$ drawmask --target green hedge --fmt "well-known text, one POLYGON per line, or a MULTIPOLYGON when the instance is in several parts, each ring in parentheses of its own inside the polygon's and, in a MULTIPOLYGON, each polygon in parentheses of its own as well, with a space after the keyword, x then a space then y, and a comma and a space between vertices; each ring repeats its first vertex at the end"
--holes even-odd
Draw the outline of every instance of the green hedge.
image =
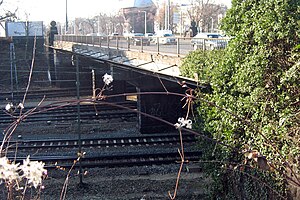
MULTIPOLYGON (((186 57, 181 67, 181 71, 183 75, 193 78, 197 77, 200 83, 210 86, 209 94, 199 90, 197 95, 208 100, 225 109, 223 110, 200 101, 197 108, 199 121, 197 128, 206 134, 232 147, 232 149, 204 141, 201 146, 207 152, 206 159, 213 160, 220 164, 209 165, 210 172, 218 177, 215 182, 217 188, 222 186, 223 193, 214 197, 218 199, 233 199, 231 195, 246 195, 246 199, 272 199, 278 190, 282 195, 287 195, 283 174, 287 174, 289 170, 283 163, 289 163, 299 175, 300 135, 299 103, 300 95, 300 76, 299 51, 300 37, 299 29, 300 21, 300 1, 292 0, 271 0, 259 1, 251 0, 247 1, 233 0, 231 9, 227 12, 222 28, 232 38, 225 51, 195 51, 186 57), (242 152, 247 150, 258 151, 268 166, 264 168, 257 162, 249 159, 247 165, 260 168, 262 169, 241 171, 238 164, 242 164, 245 158, 242 152), (257 182, 257 178, 262 178, 266 184, 270 184, 274 190, 266 186, 264 198, 254 195, 257 182), (234 185, 225 180, 229 178, 233 183, 241 178, 246 182, 239 186, 243 189, 241 194, 236 193, 228 187, 234 185), (265 170, 271 167, 277 170, 265 170), (248 175, 255 173, 255 178, 248 175)), ((256 195, 262 195, 261 191, 256 195)))

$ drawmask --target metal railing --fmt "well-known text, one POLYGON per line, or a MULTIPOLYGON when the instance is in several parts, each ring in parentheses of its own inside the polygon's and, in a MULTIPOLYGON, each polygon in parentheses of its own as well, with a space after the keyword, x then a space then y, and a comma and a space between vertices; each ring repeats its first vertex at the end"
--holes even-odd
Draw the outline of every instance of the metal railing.
POLYGON ((188 54, 188 53, 197 49, 209 50, 226 48, 228 43, 228 39, 203 38, 198 38, 170 37, 134 37, 112 36, 95 36, 73 35, 55 35, 55 42, 69 42, 76 43, 84 45, 93 46, 123 50, 132 51, 148 52, 160 54, 168 54, 180 56, 184 56, 188 54))

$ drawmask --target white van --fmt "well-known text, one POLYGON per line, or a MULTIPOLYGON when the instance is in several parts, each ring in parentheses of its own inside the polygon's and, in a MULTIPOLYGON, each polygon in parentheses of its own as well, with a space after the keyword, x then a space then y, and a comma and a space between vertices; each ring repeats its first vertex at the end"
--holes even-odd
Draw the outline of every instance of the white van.
POLYGON ((221 34, 217 33, 199 33, 191 39, 191 45, 192 45, 194 49, 203 49, 208 50, 219 49, 223 49, 227 46, 228 42, 228 39, 224 38, 221 34))
POLYGON ((152 40, 155 44, 159 43, 160 44, 177 44, 177 41, 174 35, 173 35, 171 30, 158 30, 160 31, 156 31, 155 35, 153 36, 153 40, 152 40))

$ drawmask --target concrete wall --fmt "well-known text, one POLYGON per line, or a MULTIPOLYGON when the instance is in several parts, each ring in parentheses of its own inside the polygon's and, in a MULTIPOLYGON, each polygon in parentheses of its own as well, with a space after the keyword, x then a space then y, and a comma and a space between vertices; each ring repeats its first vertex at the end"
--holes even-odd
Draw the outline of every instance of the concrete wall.
POLYGON ((159 71, 162 73, 173 76, 180 76, 179 68, 182 62, 183 58, 173 55, 169 55, 157 53, 141 52, 137 50, 123 50, 114 48, 110 48, 95 46, 83 45, 79 44, 75 44, 71 42, 64 42, 58 41, 60 42, 54 42, 54 46, 58 48, 70 51, 74 51, 74 49, 81 49, 82 51, 98 52, 98 54, 93 54, 94 58, 102 54, 107 54, 107 56, 102 56, 101 59, 111 59, 114 61, 124 63, 123 60, 132 60, 129 62, 125 64, 136 66, 141 66, 141 68, 147 69, 151 71, 159 71), (143 63, 149 63, 149 64, 145 65, 143 63), (152 60, 152 64, 150 63, 152 60))

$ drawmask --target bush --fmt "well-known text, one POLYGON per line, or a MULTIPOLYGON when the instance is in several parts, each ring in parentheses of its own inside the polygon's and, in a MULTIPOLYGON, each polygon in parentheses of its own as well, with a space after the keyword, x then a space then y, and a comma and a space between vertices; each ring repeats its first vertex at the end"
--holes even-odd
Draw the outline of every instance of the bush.
MULTIPOLYGON (((182 73, 193 78, 197 72, 200 83, 210 84, 210 93, 198 92, 198 96, 210 101, 215 105, 200 102, 197 109, 200 120, 197 127, 206 134, 228 146, 207 143, 207 141, 203 142, 201 148, 206 148, 207 160, 215 160, 220 164, 212 169, 213 165, 209 165, 210 173, 217 175, 217 187, 222 187, 223 193, 214 198, 230 199, 234 195, 246 195, 247 199, 271 199, 270 195, 277 191, 286 196, 286 183, 291 184, 292 177, 288 176, 293 168, 295 175, 299 176, 300 134, 299 105, 300 93, 299 80, 300 74, 299 49, 300 37, 299 33, 300 15, 300 1, 291 0, 285 1, 281 0, 251 1, 234 0, 231 7, 223 21, 223 28, 232 39, 224 52, 194 52, 187 56, 182 67, 182 73), (258 179, 262 179, 268 186, 272 186, 273 190, 265 194, 263 198, 260 193, 255 196, 258 179), (241 185, 242 193, 238 194, 234 192, 233 184, 229 184, 227 180, 234 182, 241 178, 246 182, 241 185), (243 172, 245 165, 258 168, 260 170, 250 168, 243 172), (256 176, 248 176, 252 174, 256 176)), ((296 181, 295 185, 300 188, 300 183, 296 181)))

